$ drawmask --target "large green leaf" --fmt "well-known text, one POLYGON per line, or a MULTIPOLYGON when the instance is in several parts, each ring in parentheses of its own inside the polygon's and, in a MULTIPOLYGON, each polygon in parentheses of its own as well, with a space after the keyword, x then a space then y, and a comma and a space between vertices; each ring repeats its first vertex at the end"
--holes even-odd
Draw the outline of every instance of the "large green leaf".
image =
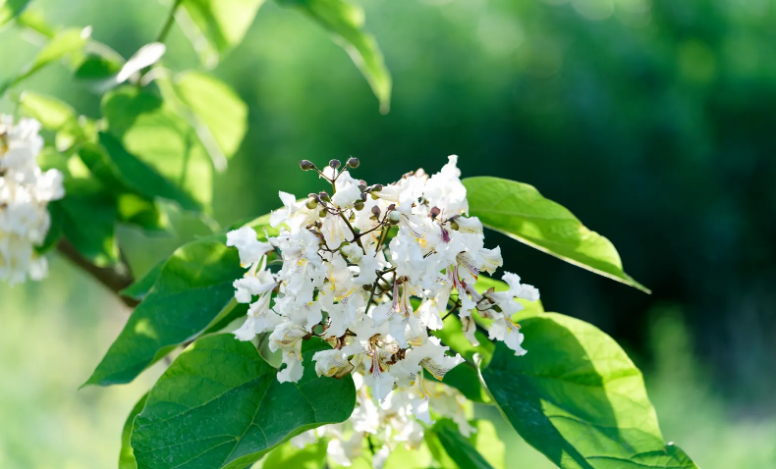
POLYGON ((496 177, 475 177, 463 180, 467 193, 470 215, 478 217, 485 226, 505 234, 519 241, 578 266, 649 293, 647 289, 624 272, 619 254, 608 239, 588 229, 569 211, 560 205, 543 197, 533 186, 496 177))
POLYGON ((676 446, 664 443, 653 407, 647 396, 641 373, 614 340, 592 325, 570 317, 554 313, 524 319, 521 324, 525 339, 524 346, 528 352, 525 356, 518 357, 502 343, 498 344, 489 366, 480 372, 493 398, 507 419, 526 441, 543 453, 554 463, 564 469, 642 469, 646 468, 697 469, 694 463, 676 446))
POLYGON ((195 210, 209 207, 212 196, 212 165, 195 129, 162 98, 149 92, 127 84, 105 95, 102 105, 103 113, 108 122, 110 134, 118 139, 124 152, 107 149, 123 176, 135 190, 147 196, 153 194, 178 202, 184 209, 195 210))
POLYGON ((364 31, 364 13, 362 8, 350 4, 342 0, 276 0, 283 6, 298 8, 311 17, 334 35, 334 40, 343 47, 360 70, 366 79, 380 103, 381 112, 387 113, 390 105, 392 82, 390 74, 385 64, 382 53, 374 37, 364 31))
POLYGON ((228 158, 232 157, 239 147, 247 130, 248 107, 228 85, 209 75, 199 72, 189 72, 181 73, 172 81, 165 79, 156 80, 165 99, 176 104, 176 111, 188 121, 195 130, 200 140, 210 156, 216 169, 221 170, 226 168, 228 158))
POLYGON ((134 456, 134 452, 131 446, 131 437, 134 425, 134 421, 137 416, 143 409, 149 394, 145 393, 132 409, 126 420, 122 430, 121 441, 121 446, 119 456, 119 469, 137 469, 137 463, 134 456))
POLYGON ((86 384, 109 385, 130 382, 140 373, 176 346, 190 340, 203 331, 226 309, 234 307, 232 283, 243 274, 237 251, 226 247, 224 236, 214 236, 189 243, 180 248, 166 261, 153 287, 144 300, 133 312, 124 328, 86 384))
POLYGON ((257 11, 265 0, 182 0, 184 10, 179 12, 178 19, 180 25, 193 44, 203 64, 209 68, 214 67, 225 53, 240 43, 253 22, 257 11))
POLYGON ((9 88, 18 84, 22 81, 31 76, 46 66, 63 58, 70 54, 80 52, 89 39, 91 32, 91 27, 80 29, 67 29, 55 35, 39 52, 35 58, 20 74, 7 80, 4 84, 0 85, 0 97, 9 88))
POLYGON ((443 419, 434 424, 434 429, 441 443, 448 455, 457 465, 461 469, 494 469, 480 452, 479 453, 472 443, 459 432, 456 424, 447 419, 443 419))
POLYGON ((1 26, 15 18, 23 12, 30 0, 0 0, 0 26, 1 26))
POLYGON ((261 358, 253 344, 236 340, 231 334, 219 334, 198 340, 177 358, 151 390, 144 409, 135 420, 132 442, 139 469, 242 469, 256 461, 273 448, 297 434, 325 424, 342 422, 350 417, 355 405, 355 389, 350 375, 340 380, 317 376, 311 359, 315 351, 330 347, 324 342, 315 338, 305 343, 304 355, 305 369, 303 378, 297 383, 278 383, 276 370, 261 358))

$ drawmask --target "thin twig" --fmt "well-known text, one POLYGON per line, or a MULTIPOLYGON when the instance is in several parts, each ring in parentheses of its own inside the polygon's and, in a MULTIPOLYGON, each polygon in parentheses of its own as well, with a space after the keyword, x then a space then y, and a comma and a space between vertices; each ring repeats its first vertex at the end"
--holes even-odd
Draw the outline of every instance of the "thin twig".
POLYGON ((120 292, 134 283, 134 279, 128 267, 123 264, 117 266, 105 267, 98 267, 86 258, 68 241, 63 239, 57 245, 57 250, 77 266, 84 270, 115 294, 129 307, 133 308, 140 303, 132 298, 122 296, 120 292))

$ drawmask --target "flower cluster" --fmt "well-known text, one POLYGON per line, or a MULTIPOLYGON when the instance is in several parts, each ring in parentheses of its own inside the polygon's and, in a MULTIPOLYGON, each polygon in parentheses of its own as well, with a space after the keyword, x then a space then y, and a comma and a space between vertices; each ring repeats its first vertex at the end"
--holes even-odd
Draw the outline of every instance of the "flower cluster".
POLYGON ((432 423, 428 411, 422 408, 429 397, 436 415, 448 418, 457 424, 460 432, 467 438, 477 430, 469 424, 468 418, 471 411, 471 406, 462 394, 453 388, 437 382, 427 382, 424 386, 424 396, 417 387, 397 388, 381 403, 374 403, 365 385, 362 375, 354 372, 353 376, 357 391, 356 400, 356 407, 349 421, 338 424, 326 425, 292 438, 291 443, 301 449, 307 445, 314 443, 320 438, 328 438, 327 453, 332 462, 340 466, 350 467, 357 458, 371 458, 371 467, 382 468, 389 454, 401 444, 411 450, 418 449, 424 442, 424 428, 418 421, 428 424, 432 423), (383 444, 379 449, 374 447, 376 442, 383 444))
POLYGON ((39 135, 40 125, 36 120, 22 119, 15 125, 12 117, 3 115, 0 119, 0 279, 12 284, 24 281, 27 276, 37 281, 47 274, 47 262, 45 257, 36 255, 35 247, 43 244, 50 225, 50 218, 47 208, 48 202, 64 197, 63 175, 57 170, 41 171, 36 159, 43 146, 43 140, 39 135))
MULTIPOLYGON (((278 235, 259 242, 256 231, 246 226, 228 234, 227 244, 238 248, 241 262, 249 271, 234 283, 237 302, 251 303, 245 323, 235 333, 239 340, 251 340, 258 334, 268 334, 270 350, 280 350, 285 367, 278 373, 278 380, 297 382, 302 376, 302 341, 315 335, 332 344, 332 349, 314 353, 315 369, 319 375, 338 378, 353 373, 359 384, 359 405, 350 422, 355 436, 391 428, 380 415, 409 417, 430 423, 430 393, 424 385, 424 370, 439 380, 464 360, 458 355, 449 355, 449 349, 432 332, 443 328, 446 316, 456 314, 469 341, 476 345, 477 316, 490 320, 489 337, 501 341, 521 356, 523 336, 510 318, 523 307, 515 298, 538 300, 537 289, 521 283, 519 276, 506 272, 502 278, 509 286, 508 291, 479 293, 474 287, 481 272, 492 274, 503 264, 499 248, 485 249, 482 223, 475 217, 467 217, 468 203, 454 155, 439 173, 429 176, 421 169, 403 176, 398 182, 388 185, 369 185, 352 177, 349 170, 358 166, 358 160, 351 158, 342 170, 340 161, 334 160, 322 171, 308 161, 301 161, 302 170, 313 170, 332 185, 332 194, 321 192, 300 200, 291 194, 280 192, 283 208, 271 214, 270 225, 279 229, 278 235), (372 400, 380 401, 380 408, 372 400)), ((405 420, 393 433, 392 441, 417 442, 417 432, 422 436, 422 426, 405 420)), ((351 455, 359 445, 336 437, 333 454, 351 455)))

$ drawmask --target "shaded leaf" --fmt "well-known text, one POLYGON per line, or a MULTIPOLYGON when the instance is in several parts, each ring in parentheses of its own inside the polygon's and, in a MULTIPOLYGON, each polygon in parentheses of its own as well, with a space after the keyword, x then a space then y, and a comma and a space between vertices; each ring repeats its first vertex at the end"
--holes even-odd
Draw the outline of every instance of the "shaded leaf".
POLYGON ((167 260, 165 259, 158 263, 139 280, 120 292, 121 295, 137 300, 143 300, 154 285, 158 279, 167 260))
POLYGON ((496 469, 506 469, 506 450, 504 442, 500 439, 494 424, 488 420, 477 420, 472 423, 477 431, 470 436, 469 439, 477 450, 487 461, 492 466, 496 469))
POLYGON ((279 444, 300 433, 325 424, 342 422, 350 417, 355 405, 355 389, 350 375, 340 380, 317 376, 311 359, 315 351, 330 347, 318 338, 306 341, 304 353, 305 375, 298 383, 278 383, 277 370, 265 362, 251 343, 237 341, 231 334, 219 334, 198 340, 178 357, 151 390, 145 408, 135 420, 132 442, 139 469, 245 468, 279 444))
POLYGON ((570 317, 548 312, 541 316, 527 318, 521 324, 525 339, 524 346, 528 352, 525 356, 518 357, 502 343, 498 344, 489 366, 480 372, 493 398, 507 419, 526 441, 543 453, 554 463, 564 469, 664 468, 693 469, 697 467, 676 446, 664 444, 653 407, 648 399, 641 374, 617 343, 594 326, 570 317))
POLYGON ((109 144, 101 140, 127 182, 140 193, 147 196, 157 195, 178 202, 184 209, 195 210, 209 207, 212 196, 212 164, 195 131, 188 122, 160 97, 135 87, 126 85, 112 91, 105 96, 102 105, 103 113, 108 122, 110 134, 117 138, 121 145, 109 144))
POLYGON ((99 183, 90 179, 65 179, 64 185, 67 196, 61 200, 53 202, 62 213, 62 233, 80 253, 98 266, 112 265, 118 261, 118 248, 115 237, 115 229, 117 212, 115 200, 99 183))
POLYGON ((366 79, 380 103, 381 112, 387 113, 390 107, 392 80, 379 47, 374 37, 364 31, 364 10, 341 0, 276 0, 282 6, 298 8, 308 15, 334 35, 334 40, 343 47, 360 70, 366 79))
POLYGON ((569 211, 560 205, 543 197, 533 186, 496 177, 475 177, 463 180, 467 193, 470 215, 478 217, 485 226, 505 234, 519 241, 578 266, 649 293, 647 289, 624 272, 619 254, 608 239, 588 229, 569 211))
POLYGON ((135 419, 139 413, 143 410, 148 396, 146 392, 132 409, 126 420, 122 430, 121 441, 121 445, 119 457, 119 469, 137 469, 137 463, 135 459, 133 450, 131 446, 131 437, 135 419))
POLYGON ((184 32, 190 39, 204 66, 210 68, 214 67, 225 54, 240 43, 253 22, 257 11, 265 0, 183 0, 182 5, 184 9, 178 12, 177 19, 184 32))

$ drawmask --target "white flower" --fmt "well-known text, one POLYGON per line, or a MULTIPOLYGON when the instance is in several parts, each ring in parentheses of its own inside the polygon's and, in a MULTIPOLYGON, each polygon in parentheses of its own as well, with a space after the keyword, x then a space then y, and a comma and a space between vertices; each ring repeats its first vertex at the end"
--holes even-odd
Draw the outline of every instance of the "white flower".
POLYGON ((352 178, 348 171, 344 171, 339 174, 334 185, 336 190, 331 199, 332 203, 338 207, 348 209, 353 207, 354 202, 360 199, 361 195, 361 191, 359 187, 360 182, 352 178))
POLYGON ((41 125, 33 119, 22 119, 15 125, 12 117, 3 115, 0 118, 0 279, 13 284, 22 282, 28 277, 34 280, 39 280, 46 276, 48 268, 47 260, 36 252, 34 248, 43 244, 50 226, 50 217, 47 207, 48 203, 64 197, 63 176, 58 170, 41 171, 36 159, 43 146, 43 140, 38 134, 41 125))
POLYGON ((273 249, 269 243, 258 241, 256 231, 249 227, 242 227, 242 228, 232 231, 227 234, 227 246, 235 247, 238 249, 242 266, 247 267, 259 263, 264 255, 273 249))

